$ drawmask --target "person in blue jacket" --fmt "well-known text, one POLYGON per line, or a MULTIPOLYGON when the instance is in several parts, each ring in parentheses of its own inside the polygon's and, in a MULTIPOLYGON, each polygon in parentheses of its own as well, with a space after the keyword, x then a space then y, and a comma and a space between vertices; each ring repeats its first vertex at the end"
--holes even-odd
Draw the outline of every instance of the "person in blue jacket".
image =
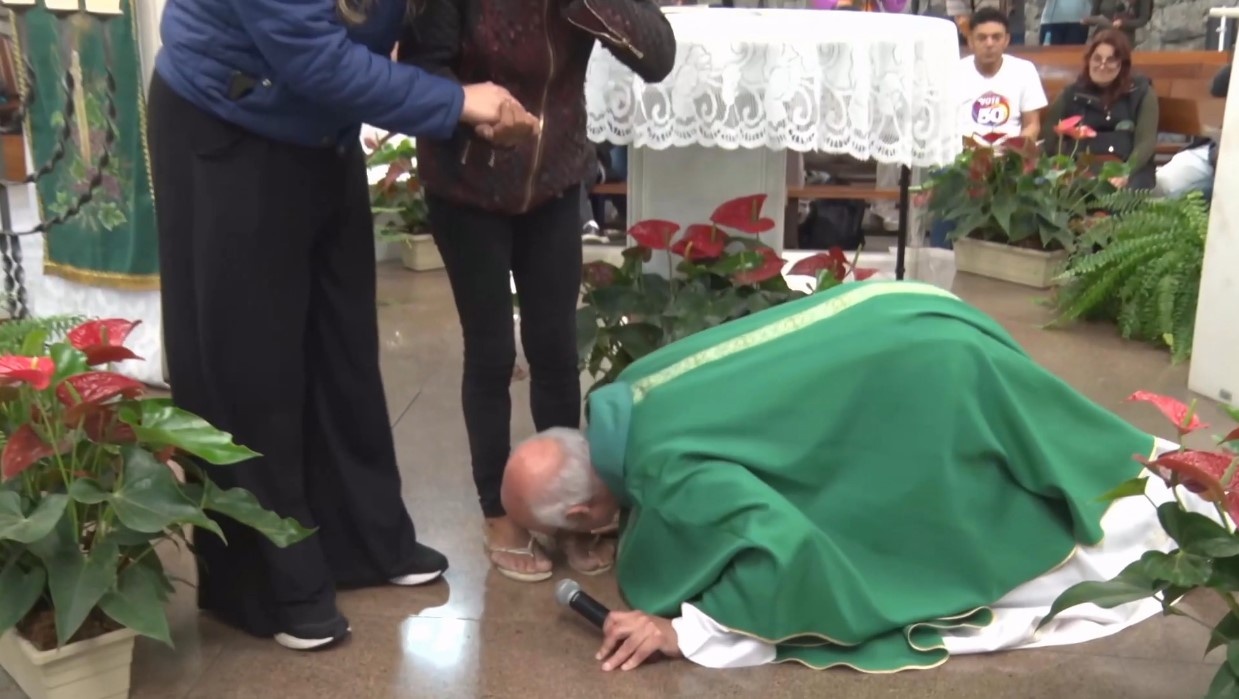
POLYGON ((160 248, 162 310, 169 381, 174 403, 207 419, 262 456, 227 468, 211 468, 210 475, 219 486, 247 488, 265 506, 317 530, 313 536, 284 550, 225 516, 218 519, 227 542, 206 533, 195 540, 199 561, 199 607, 231 625, 299 650, 322 648, 346 638, 351 627, 335 606, 335 588, 384 584, 417 585, 437 579, 449 566, 445 556, 419 542, 405 505, 379 367, 373 223, 360 132, 361 123, 409 135, 444 139, 463 127, 502 144, 533 134, 537 124, 504 89, 488 83, 466 86, 389 60, 405 21, 413 19, 408 0, 168 0, 161 22, 162 45, 149 93, 148 129, 160 248))

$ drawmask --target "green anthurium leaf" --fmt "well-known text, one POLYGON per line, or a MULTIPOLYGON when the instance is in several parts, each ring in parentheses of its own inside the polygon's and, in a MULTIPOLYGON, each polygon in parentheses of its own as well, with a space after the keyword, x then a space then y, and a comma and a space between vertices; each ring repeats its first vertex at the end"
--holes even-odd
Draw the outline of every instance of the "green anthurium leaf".
POLYGON ((1239 641, 1231 641, 1227 646, 1227 665, 1229 665, 1231 672, 1239 676, 1239 641))
POLYGON ((20 349, 18 354, 22 356, 40 356, 44 354, 46 350, 46 343, 48 336, 48 332, 46 328, 35 328, 26 335, 20 349))
POLYGON ((99 602, 100 609, 113 620, 138 633, 172 646, 168 622, 163 602, 167 598, 164 593, 166 581, 161 571, 138 564, 130 564, 117 577, 115 589, 105 594, 99 602))
POLYGON ((1239 695, 1239 679, 1229 663, 1221 664, 1203 699, 1236 699, 1239 695))
POLYGON ((53 556, 45 562, 54 611, 58 643, 63 646, 77 631, 90 613, 116 582, 119 551, 116 545, 103 541, 97 543, 88 554, 76 548, 62 548, 53 556))
POLYGON ((1205 651, 1206 655, 1214 649, 1223 645, 1231 646, 1239 640, 1239 617, 1230 612, 1220 620, 1213 628, 1205 651))
POLYGON ((1147 551, 1141 559, 1145 561, 1144 571, 1155 580, 1166 582, 1175 587, 1194 587, 1202 585, 1209 580, 1213 570, 1213 561, 1207 557, 1199 556, 1181 550, 1168 554, 1156 551, 1147 551))
POLYGON ((597 311, 591 306, 583 306, 577 312, 576 336, 577 340, 578 356, 583 364, 587 362, 597 343, 599 335, 598 316, 597 311))
POLYGON ((1148 477, 1137 477, 1124 482, 1112 490, 1101 496, 1098 500, 1104 502, 1108 502, 1134 496, 1141 496, 1145 494, 1148 477))
POLYGON ((1142 559, 1131 564, 1112 580, 1106 581, 1090 581, 1076 584, 1064 591, 1054 602, 1049 613, 1039 624, 1039 628, 1045 625, 1066 609, 1085 604, 1091 603, 1103 608, 1112 608, 1135 601, 1152 597, 1162 588, 1144 572, 1145 563, 1142 559))
POLYGON ((25 568, 19 564, 19 559, 13 558, 0 572, 0 634, 11 628, 24 618, 43 593, 46 581, 46 573, 42 565, 33 565, 25 568))
POLYGON ((208 482, 205 486, 205 505, 206 509, 226 516, 257 531, 281 548, 289 546, 310 536, 314 530, 304 528, 295 519, 282 517, 262 507, 251 493, 239 488, 224 490, 208 482))
POLYGON ((19 494, 11 491, 1 491, 0 496, 0 541, 8 540, 23 544, 31 544, 49 535, 64 515, 69 498, 62 494, 50 494, 44 496, 29 515, 24 515, 21 508, 21 498, 19 494))
POLYGON ((80 478, 73 481, 68 488, 68 494, 71 499, 82 504, 97 504, 109 501, 112 497, 112 493, 92 478, 80 478))
POLYGON ((1229 532, 1214 520, 1199 514, 1182 510, 1175 502, 1169 502, 1158 507, 1158 518, 1167 534, 1178 543, 1183 550, 1198 555, 1219 558, 1239 556, 1239 537, 1229 532))
POLYGON ((630 323, 612 329, 611 335, 634 359, 638 359, 652 352, 659 347, 662 336, 662 329, 648 323, 630 323))
POLYGON ((53 377, 53 387, 66 378, 85 372, 89 370, 87 359, 85 354, 68 343, 58 343, 51 346, 48 353, 53 362, 55 369, 53 377))
POLYGON ((122 523, 114 523, 106 535, 109 541, 121 547, 134 547, 148 545, 164 536, 164 531, 151 533, 135 531, 122 523))
POLYGON ((214 427, 202 418, 169 404, 156 401, 141 401, 126 404, 118 411, 121 420, 130 425, 141 442, 162 446, 171 446, 217 465, 229 465, 250 459, 259 455, 246 447, 235 444, 231 435, 214 427))
POLYGON ((123 449, 124 467, 122 485, 111 495, 110 503, 121 523, 136 532, 153 533, 160 532, 175 524, 190 524, 222 535, 217 524, 208 518, 201 508, 187 498, 168 466, 155 459, 150 453, 139 447, 130 446, 123 449))

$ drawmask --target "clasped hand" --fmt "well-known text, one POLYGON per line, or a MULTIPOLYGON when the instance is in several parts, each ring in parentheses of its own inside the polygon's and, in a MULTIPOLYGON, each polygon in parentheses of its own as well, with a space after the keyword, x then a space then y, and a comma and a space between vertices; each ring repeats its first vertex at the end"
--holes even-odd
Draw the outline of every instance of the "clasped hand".
POLYGON ((602 662, 602 670, 607 671, 618 669, 626 671, 636 668, 656 653, 668 658, 680 657, 677 634, 670 620, 636 611, 611 611, 603 624, 604 640, 595 658, 602 662))
POLYGON ((499 147, 512 147, 527 139, 538 135, 541 128, 540 120, 531 114, 505 89, 492 83, 464 86, 464 104, 460 120, 473 126, 477 135, 499 147))

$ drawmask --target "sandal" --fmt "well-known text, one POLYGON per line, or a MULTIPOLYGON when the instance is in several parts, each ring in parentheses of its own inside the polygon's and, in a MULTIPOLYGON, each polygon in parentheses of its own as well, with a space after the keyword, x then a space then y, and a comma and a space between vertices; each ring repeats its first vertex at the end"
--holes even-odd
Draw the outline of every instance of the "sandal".
POLYGON ((536 558, 535 548, 536 543, 532 535, 527 545, 520 548, 498 547, 491 545, 484 536, 483 544, 492 565, 500 574, 510 579, 520 582, 542 582, 553 576, 553 570, 525 572, 505 567, 494 560, 493 554, 498 553, 536 558))
POLYGON ((586 567, 579 564, 583 560, 601 560, 602 557, 597 555, 595 548, 602 540, 603 536, 595 535, 592 541, 582 547, 580 543, 570 543, 566 541, 561 545, 570 567, 579 574, 590 576, 600 575, 611 570, 614 565, 614 550, 610 560, 593 567, 586 567), (573 555, 575 550, 578 555, 573 555))

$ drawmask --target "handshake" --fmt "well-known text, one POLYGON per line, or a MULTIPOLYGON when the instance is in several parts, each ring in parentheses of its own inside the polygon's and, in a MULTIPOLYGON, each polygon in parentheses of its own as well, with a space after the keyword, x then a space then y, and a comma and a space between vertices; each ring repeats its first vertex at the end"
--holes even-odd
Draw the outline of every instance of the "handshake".
POLYGON ((461 118, 462 122, 473 126, 477 135, 498 147, 513 147, 523 141, 540 134, 541 120, 531 114, 504 88, 492 83, 481 83, 464 86, 464 103, 461 118))

